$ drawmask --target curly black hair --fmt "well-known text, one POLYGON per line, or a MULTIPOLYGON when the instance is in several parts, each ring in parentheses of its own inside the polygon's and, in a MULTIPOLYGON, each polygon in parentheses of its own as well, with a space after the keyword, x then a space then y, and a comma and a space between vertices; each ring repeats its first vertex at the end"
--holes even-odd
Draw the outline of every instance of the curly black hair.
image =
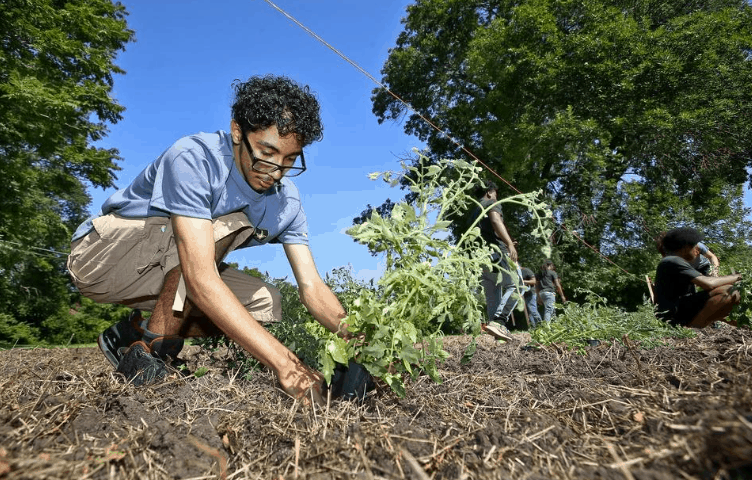
POLYGON ((663 231, 663 232, 659 233, 655 240, 656 244, 656 247, 658 251, 662 256, 666 256, 668 254, 667 253, 664 247, 663 242, 667 232, 663 231))
POLYGON ((251 132, 265 129, 273 125, 277 126, 280 136, 294 134, 304 147, 323 138, 323 127, 320 115, 320 104, 308 86, 302 86, 287 77, 268 74, 263 76, 254 76, 244 82, 236 79, 232 85, 235 95, 232 107, 232 117, 244 132, 251 132))
POLYGON ((697 230, 691 227, 680 227, 668 231, 663 238, 662 245, 666 253, 676 252, 687 246, 694 246, 703 239, 703 234, 697 230))

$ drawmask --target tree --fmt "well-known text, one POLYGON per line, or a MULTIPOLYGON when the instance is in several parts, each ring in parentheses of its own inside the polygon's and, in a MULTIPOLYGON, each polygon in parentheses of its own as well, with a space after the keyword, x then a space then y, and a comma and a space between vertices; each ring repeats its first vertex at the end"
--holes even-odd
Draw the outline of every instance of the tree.
POLYGON ((111 97, 114 74, 125 73, 114 64, 115 55, 133 38, 133 32, 127 28, 124 5, 104 0, 5 0, 0 3, 0 179, 0 279, 0 313, 39 329, 46 318, 70 302, 71 289, 64 263, 73 229, 84 219, 90 198, 86 191, 86 183, 103 188, 112 187, 119 157, 116 149, 102 149, 92 145, 107 134, 107 125, 119 121, 124 108, 111 97))
MULTIPOLYGON (((644 269, 645 256, 634 253, 652 248, 652 239, 659 231, 680 220, 709 231, 731 218, 744 218, 743 206, 732 201, 739 198, 752 161, 752 9, 744 0, 719 0, 711 2, 583 0, 422 0, 409 7, 402 31, 382 70, 383 84, 447 131, 449 137, 435 131, 382 88, 373 91, 373 110, 380 122, 407 117, 404 130, 426 142, 434 157, 461 157, 464 153, 447 138, 454 138, 523 192, 543 189, 554 208, 554 218, 569 239, 559 244, 562 266, 579 277, 597 265, 614 278, 622 274, 599 257, 601 251, 635 274, 644 269), (731 212, 730 205, 743 209, 731 212)), ((535 265, 540 258, 524 245, 527 217, 520 212, 506 212, 511 234, 519 241, 522 260, 535 265)), ((750 240, 748 227, 740 242, 750 240)))

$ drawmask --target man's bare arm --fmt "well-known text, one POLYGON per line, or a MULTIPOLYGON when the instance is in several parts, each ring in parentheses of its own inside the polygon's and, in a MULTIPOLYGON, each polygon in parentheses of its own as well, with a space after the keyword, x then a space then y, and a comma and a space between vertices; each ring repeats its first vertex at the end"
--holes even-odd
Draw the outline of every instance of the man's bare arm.
POLYGON ((560 280, 556 277, 555 282, 556 288, 562 300, 562 303, 566 303, 567 301, 562 288, 560 280))
POLYGON ((711 291, 718 287, 732 284, 742 279, 741 274, 736 274, 734 275, 730 275, 719 277, 700 276, 693 279, 692 283, 707 291, 711 291))
POLYGON ((509 251, 509 255, 512 260, 516 262, 517 260, 517 252, 513 242, 507 230, 500 214, 495 211, 489 211, 489 218, 495 234, 506 244, 509 251))
POLYGON ((715 267, 719 267, 719 260, 718 258, 712 251, 708 250, 704 255, 710 260, 711 264, 715 267))
POLYGON ((719 259, 712 251, 708 250, 703 254, 711 263, 711 276, 717 277, 719 272, 719 259))
POLYGON ((197 307, 229 337, 262 363, 274 371, 286 392, 296 397, 303 393, 321 379, 304 365, 298 358, 255 320, 220 277, 215 267, 215 247, 211 221, 181 216, 172 216, 172 223, 182 270, 188 295, 197 307))
POLYGON ((340 320, 346 316, 346 312, 337 298, 321 278, 316 268, 313 257, 307 245, 285 244, 284 249, 294 273, 299 290, 300 300, 316 320, 329 330, 336 333, 344 333, 340 320))

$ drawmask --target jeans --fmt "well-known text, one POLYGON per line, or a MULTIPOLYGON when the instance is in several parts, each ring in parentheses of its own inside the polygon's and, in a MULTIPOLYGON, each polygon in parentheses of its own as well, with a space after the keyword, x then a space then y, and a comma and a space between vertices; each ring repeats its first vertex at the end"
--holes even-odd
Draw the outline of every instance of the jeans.
POLYGON ((550 322, 555 312, 555 308, 554 308, 556 296, 555 292, 548 292, 544 291, 539 293, 543 301, 544 309, 543 322, 550 322))
POLYGON ((530 324, 529 327, 534 328, 543 321, 539 313, 537 305, 537 296, 535 291, 531 289, 531 290, 525 292, 524 297, 528 312, 530 324))
MULTIPOLYGON (((487 313, 489 321, 506 322, 517 303, 517 297, 513 296, 516 286, 509 272, 511 270, 505 256, 498 262, 502 270, 494 270, 492 271, 484 269, 481 279, 481 284, 483 288, 486 300, 487 313)), ((518 278, 522 277, 518 270, 518 278)))

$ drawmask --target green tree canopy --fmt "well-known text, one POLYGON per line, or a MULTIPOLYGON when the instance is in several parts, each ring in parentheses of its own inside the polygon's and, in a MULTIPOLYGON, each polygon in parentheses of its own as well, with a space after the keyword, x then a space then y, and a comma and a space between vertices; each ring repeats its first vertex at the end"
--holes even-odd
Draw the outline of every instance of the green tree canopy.
MULTIPOLYGON (((570 234, 574 232, 585 242, 637 275, 654 270, 656 253, 651 240, 659 232, 682 221, 705 230, 711 242, 738 241, 745 249, 750 230, 740 198, 752 161, 752 7, 744 0, 689 1, 667 0, 521 0, 419 0, 408 8, 403 30, 382 69, 384 85, 447 131, 448 137, 437 132, 382 88, 373 91, 373 110, 380 122, 405 118, 405 131, 425 141, 434 157, 463 157, 463 152, 448 138, 454 138, 523 192, 543 189, 553 206, 556 220, 567 234, 557 237, 559 262, 574 272, 590 272, 598 264, 610 278, 621 275, 570 234)), ((519 242, 523 261, 536 265, 541 256, 525 244, 527 221, 523 212, 507 212, 509 230, 519 242)), ((502 185, 501 195, 513 193, 502 185)))
POLYGON ((114 74, 125 73, 114 64, 115 57, 133 37, 133 32, 127 28, 125 8, 121 4, 103 0, 3 0, 0 4, 0 179, 0 312, 32 325, 40 325, 53 312, 61 309, 61 302, 67 303, 70 290, 64 269, 64 256, 53 252, 68 250, 72 230, 83 220, 90 198, 86 191, 87 184, 105 188, 113 185, 119 157, 117 150, 97 148, 92 144, 106 135, 108 125, 119 121, 124 108, 111 97, 114 74))

